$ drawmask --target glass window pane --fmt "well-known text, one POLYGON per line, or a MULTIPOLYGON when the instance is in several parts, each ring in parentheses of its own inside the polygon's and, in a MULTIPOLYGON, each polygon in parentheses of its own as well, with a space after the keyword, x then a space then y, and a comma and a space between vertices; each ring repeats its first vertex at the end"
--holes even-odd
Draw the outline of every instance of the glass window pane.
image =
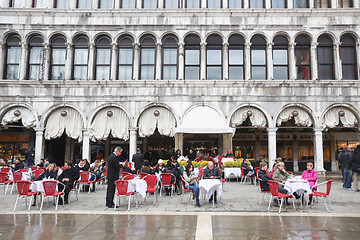
POLYGON ((51 60, 52 64, 64 64, 65 66, 66 56, 66 49, 59 49, 53 48, 52 51, 52 58, 51 60))
POLYGON ((8 47, 7 62, 9 64, 19 64, 21 56, 21 47, 8 47))
POLYGON ((121 80, 131 80, 132 78, 132 66, 119 66, 118 71, 118 79, 121 80))
POLYGON ((91 9, 92 5, 91 7, 92 3, 92 0, 78 0, 78 8, 81 9, 91 9))
POLYGON ((333 66, 331 65, 319 65, 318 69, 319 79, 322 80, 329 80, 333 79, 333 66))
POLYGON ((185 70, 185 79, 190 80, 198 80, 199 78, 199 72, 200 68, 198 67, 186 67, 185 70))
POLYGON ((286 1, 288 0, 272 0, 272 8, 286 8, 286 1))
POLYGON ((295 53, 296 63, 298 65, 309 65, 310 63, 310 53, 309 49, 295 49, 295 53))
POLYGON ((273 79, 276 80, 284 80, 288 79, 288 67, 282 66, 274 66, 273 69, 273 77, 274 75, 273 79))
POLYGON ((52 67, 51 80, 64 80, 65 78, 64 79, 65 73, 65 66, 54 66, 52 67))
POLYGON ((221 7, 221 0, 207 0, 208 4, 208 8, 211 9, 220 9, 221 7))
POLYGON ((74 63, 77 64, 87 64, 88 60, 88 49, 75 49, 74 59, 74 63))
POLYGON ((113 0, 100 0, 100 8, 103 9, 112 9, 113 7, 113 0))
POLYGON ((222 68, 220 67, 207 67, 207 79, 210 80, 220 80, 222 75, 222 68))
POLYGON ((296 8, 306 8, 308 7, 307 2, 309 0, 293 0, 293 7, 296 8))
POLYGON ((7 73, 6 78, 10 80, 17 80, 19 76, 19 71, 18 73, 19 67, 18 65, 8 65, 7 68, 7 73))
POLYGON ((155 49, 141 49, 141 64, 154 64, 155 62, 155 49))
POLYGON ((153 66, 141 66, 141 78, 139 79, 146 80, 154 80, 154 75, 155 67, 153 66))
POLYGON ((177 78, 177 67, 175 66, 164 66, 163 69, 163 79, 168 80, 176 80, 177 78))
POLYGON ((163 56, 163 63, 166 64, 177 64, 177 49, 164 49, 163 56))
POLYGON ((136 5, 136 0, 122 0, 122 4, 121 8, 126 9, 135 9, 136 5))
POLYGON ((250 2, 250 8, 264 8, 264 1, 262 0, 252 0, 248 1, 250 2))
POLYGON ((109 80, 110 74, 110 66, 97 66, 96 69, 96 80, 109 80))
POLYGON ((221 65, 222 61, 222 50, 207 50, 207 64, 210 65, 221 65))
POLYGON ((186 50, 185 53, 185 64, 188 65, 198 65, 200 61, 200 51, 198 50, 186 50))
POLYGON ((38 65, 30 65, 29 70, 29 80, 39 80, 40 78, 40 66, 38 65))
POLYGON ((251 64, 254 65, 265 65, 266 63, 266 54, 265 50, 251 50, 251 64))
POLYGON ((305 80, 309 80, 310 78, 310 68, 306 66, 296 66, 296 70, 297 74, 296 79, 305 80))
POLYGON ((110 64, 111 60, 111 49, 97 49, 97 54, 96 59, 97 59, 96 63, 99 64, 110 64))
POLYGON ((70 0, 57 0, 57 4, 56 8, 61 8, 66 9, 70 8, 70 0))
POLYGON ((156 9, 157 7, 157 0, 143 0, 143 8, 146 9, 156 9))
POLYGON ((178 0, 165 0, 165 8, 175 9, 178 8, 178 0))
POLYGON ((333 51, 331 47, 318 47, 318 62, 321 63, 327 63, 331 64, 333 61, 333 51))
POLYGON ((229 50, 229 64, 232 65, 242 65, 243 63, 243 50, 229 50))
POLYGON ((48 6, 47 7, 48 0, 36 0, 35 3, 35 7, 38 8, 47 8, 48 6))
POLYGON ((186 8, 200 8, 200 0, 186 0, 186 8))
POLYGON ((43 58, 43 47, 31 47, 30 52, 30 56, 29 63, 32 64, 40 64, 40 60, 44 59, 43 58))
POLYGON ((74 80, 86 80, 87 78, 87 66, 74 66, 74 80))
POLYGON ((229 8, 241 8, 243 7, 242 5, 242 1, 244 0, 229 0, 229 8))
POLYGON ((273 63, 276 65, 287 65, 288 63, 288 51, 286 50, 273 50, 273 63))
POLYGON ((13 0, 13 7, 16 8, 25 8, 26 4, 26 1, 22 0, 13 0))
POLYGON ((132 64, 133 58, 133 49, 119 49, 119 64, 132 64))
POLYGON ((266 80, 266 68, 264 67, 252 67, 251 69, 251 73, 252 79, 257 80, 266 80))
POLYGON ((354 80, 356 77, 356 69, 355 65, 342 65, 342 79, 347 80, 354 80))
POLYGON ((229 67, 229 79, 232 80, 243 80, 243 67, 229 67))
POLYGON ((355 63, 355 55, 356 51, 355 47, 340 47, 340 51, 341 61, 343 63, 355 63))

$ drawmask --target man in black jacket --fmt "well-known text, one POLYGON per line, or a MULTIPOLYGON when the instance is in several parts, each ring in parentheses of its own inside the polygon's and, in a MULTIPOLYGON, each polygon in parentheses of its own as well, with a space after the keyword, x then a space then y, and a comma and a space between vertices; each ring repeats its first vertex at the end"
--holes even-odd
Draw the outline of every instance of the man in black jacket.
POLYGON ((358 145, 357 148, 354 149, 354 154, 352 156, 352 162, 351 160, 352 169, 354 177, 354 181, 353 188, 354 186, 354 191, 359 192, 358 184, 360 173, 360 145, 358 145))
POLYGON ((344 172, 343 181, 343 189, 351 190, 352 174, 351 164, 352 154, 350 151, 350 146, 346 146, 339 155, 339 161, 340 165, 344 172))
POLYGON ((108 169, 107 176, 108 182, 106 198, 106 206, 110 208, 114 208, 114 203, 113 201, 115 193, 116 186, 115 185, 115 181, 119 179, 119 172, 121 167, 120 165, 120 161, 119 157, 120 157, 123 151, 123 149, 119 146, 114 149, 114 152, 109 155, 108 160, 108 169))
MULTIPOLYGON (((208 166, 204 169, 203 178, 204 179, 221 179, 221 174, 219 169, 217 168, 219 167, 214 167, 214 163, 211 161, 209 161, 208 166)), ((210 196, 209 202, 211 203, 213 200, 214 198, 214 201, 217 205, 217 191, 214 191, 214 194, 210 196)))
POLYGON ((144 161, 144 156, 141 152, 139 147, 138 149, 137 147, 136 154, 133 155, 133 159, 132 160, 134 164, 135 168, 136 171, 140 170, 142 168, 144 161))
MULTIPOLYGON (((64 195, 64 203, 67 204, 68 204, 68 199, 69 193, 73 187, 75 182, 79 179, 79 173, 73 166, 73 165, 72 161, 66 161, 65 164, 66 169, 64 170, 58 178, 58 181, 64 184, 65 186, 64 195)), ((62 184, 58 184, 58 187, 59 191, 63 189, 64 187, 62 184)), ((59 204, 62 204, 62 199, 60 196, 59 200, 59 204)))

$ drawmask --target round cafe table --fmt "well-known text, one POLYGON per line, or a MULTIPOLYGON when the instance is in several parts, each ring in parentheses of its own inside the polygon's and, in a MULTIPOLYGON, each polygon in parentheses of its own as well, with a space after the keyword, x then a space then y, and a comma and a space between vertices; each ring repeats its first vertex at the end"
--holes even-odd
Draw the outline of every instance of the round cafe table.
MULTIPOLYGON (((199 182, 199 191, 200 189, 199 195, 204 194, 206 195, 206 198, 209 202, 210 197, 214 194, 215 191, 217 191, 217 193, 220 197, 222 194, 222 185, 220 180, 218 179, 201 179, 199 182)), ((214 202, 216 201, 213 201, 213 205, 214 207, 214 202)))

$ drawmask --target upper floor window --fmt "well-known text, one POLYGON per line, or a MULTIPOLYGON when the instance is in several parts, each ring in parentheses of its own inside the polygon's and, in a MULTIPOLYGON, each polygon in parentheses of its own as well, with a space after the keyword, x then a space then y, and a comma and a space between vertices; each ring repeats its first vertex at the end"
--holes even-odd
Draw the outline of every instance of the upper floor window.
POLYGON ((33 0, 33 7, 36 8, 47 8, 48 6, 48 0, 33 0))
POLYGON ((249 0, 249 8, 264 8, 265 6, 264 0, 249 0))
POLYGON ((340 56, 342 67, 342 79, 349 80, 359 79, 358 78, 357 73, 356 48, 356 44, 355 40, 353 36, 349 34, 346 34, 341 37, 340 42, 341 40, 340 51, 340 56))
POLYGON ((66 53, 66 39, 62 36, 57 36, 52 39, 51 44, 51 51, 50 72, 50 79, 53 80, 64 80, 65 78, 65 73, 66 53))
POLYGON ((121 80, 129 80, 133 79, 133 38, 130 36, 126 35, 122 37, 121 37, 118 42, 118 79, 121 80))
POLYGON ((213 34, 214 35, 210 35, 207 39, 207 43, 206 48, 207 48, 206 55, 206 64, 207 79, 210 80, 218 80, 222 79, 222 39, 219 35, 213 34))
POLYGON ((22 0, 10 0, 9 5, 9 7, 18 8, 25 8, 26 6, 26 1, 22 0))
POLYGON ((317 53, 318 71, 318 77, 321 81, 322 80, 334 79, 334 61, 333 46, 333 42, 331 38, 329 36, 325 35, 321 35, 318 39, 317 53))
POLYGON ((186 2, 186 3, 185 7, 189 9, 193 8, 194 9, 200 8, 201 6, 201 0, 185 0, 186 2))
POLYGON ((55 0, 55 5, 54 3, 55 8, 68 9, 70 8, 70 0, 55 0))
POLYGON ((310 78, 311 67, 310 62, 310 39, 305 35, 299 35, 295 40, 296 45, 295 46, 295 52, 296 72, 296 79, 298 79, 309 80, 310 78))
POLYGON ((266 58, 266 41, 264 37, 260 35, 256 35, 252 37, 251 42, 251 78, 255 80, 265 80, 267 77, 267 68, 266 63, 267 65, 266 58))
POLYGON ((278 80, 283 80, 288 79, 288 40, 286 37, 282 36, 278 36, 274 38, 273 55, 273 79, 278 80))
POLYGON ((30 39, 29 44, 29 48, 28 75, 28 79, 31 80, 38 80, 43 79, 43 71, 42 66, 43 68, 44 55, 43 42, 43 38, 40 36, 35 36, 30 39))
POLYGON ((309 8, 309 0, 293 0, 293 8, 309 8))
POLYGON ((77 0, 77 8, 82 9, 91 9, 92 7, 92 0, 77 0))
POLYGON ((353 0, 338 0, 338 7, 341 8, 350 8, 354 6, 353 4, 353 0))
POLYGON ((113 3, 114 5, 114 0, 99 0, 99 8, 102 9, 111 9, 114 7, 113 3))
POLYGON ((179 0, 164 0, 164 8, 171 9, 175 9, 179 8, 179 0))
POLYGON ((287 8, 287 0, 272 0, 271 3, 272 6, 270 7, 275 8, 287 8))
POLYGON ((315 0, 315 8, 331 8, 331 0, 315 0))
POLYGON ((111 41, 109 37, 105 36, 98 38, 95 44, 96 48, 96 52, 95 71, 95 79, 98 80, 109 80, 110 78, 111 58, 111 41))
POLYGON ((158 7, 158 3, 157 0, 143 0, 143 8, 146 9, 156 9, 158 7))
POLYGON ((171 35, 167 36, 165 36, 162 41, 162 52, 163 56, 162 67, 162 75, 163 73, 162 79, 169 80, 175 80, 177 79, 178 59, 178 41, 176 37, 171 35))
POLYGON ((73 74, 73 79, 76 80, 84 80, 88 79, 88 65, 89 41, 87 37, 83 35, 81 35, 76 38, 74 42, 74 47, 73 74))
POLYGON ((18 35, 12 35, 7 39, 6 46, 6 51, 7 57, 6 55, 5 72, 5 78, 11 80, 18 80, 19 78, 19 66, 21 57, 21 53, 20 38, 18 35))
POLYGON ((218 9, 222 8, 222 0, 207 0, 207 8, 212 9, 218 9))
POLYGON ((245 0, 228 0, 229 9, 230 8, 243 8, 243 1, 245 0))
POLYGON ((141 39, 140 45, 141 43, 141 48, 140 69, 140 79, 143 80, 153 80, 155 79, 155 75, 156 55, 156 51, 155 38, 152 36, 146 36, 141 39))
POLYGON ((244 44, 245 42, 243 37, 235 34, 230 37, 228 41, 229 43, 229 52, 228 56, 229 60, 229 79, 232 80, 237 79, 241 80, 244 79, 244 44))
POLYGON ((136 7, 136 0, 121 0, 121 4, 120 8, 125 9, 135 9, 136 7))
POLYGON ((185 79, 196 80, 200 79, 200 39, 197 35, 193 34, 187 35, 184 41, 185 43, 185 79))

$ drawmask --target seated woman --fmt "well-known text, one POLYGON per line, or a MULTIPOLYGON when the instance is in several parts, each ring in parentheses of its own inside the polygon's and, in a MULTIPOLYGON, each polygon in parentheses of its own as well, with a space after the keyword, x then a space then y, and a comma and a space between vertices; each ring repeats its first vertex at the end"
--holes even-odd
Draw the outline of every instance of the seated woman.
POLYGON ((128 160, 127 159, 124 163, 122 170, 124 172, 126 172, 132 174, 136 174, 136 171, 131 169, 129 166, 128 160))
POLYGON ((159 158, 158 163, 155 167, 155 172, 160 173, 162 173, 164 171, 165 167, 164 163, 163 165, 163 161, 164 160, 160 159, 159 158))
POLYGON ((198 184, 199 179, 196 175, 192 164, 188 164, 186 167, 185 171, 183 171, 183 176, 184 180, 189 184, 185 186, 187 187, 187 188, 193 191, 194 194, 196 199, 196 206, 199 207, 200 207, 199 198, 199 182, 198 184))
POLYGON ((50 163, 52 164, 49 164, 47 168, 33 181, 37 181, 45 179, 57 179, 57 167, 55 163, 50 163))
MULTIPOLYGON (((244 159, 244 160, 241 164, 241 166, 244 170, 244 176, 247 176, 254 175, 254 171, 253 168, 249 162, 249 160, 248 159, 244 159)), ((253 179, 251 176, 251 182, 253 185, 253 179)))
POLYGON ((278 162, 277 167, 273 174, 273 179, 278 182, 284 184, 288 178, 290 178, 291 175, 285 171, 285 166, 284 162, 278 162))
MULTIPOLYGON (((90 178, 90 181, 95 181, 99 179, 101 179, 101 177, 102 173, 106 170, 102 168, 101 169, 101 164, 99 160, 95 160, 94 165, 90 170, 90 171, 92 174, 90 178)), ((92 192, 95 191, 95 183, 93 183, 93 188, 91 190, 92 192)))
MULTIPOLYGON (((315 185, 318 179, 318 175, 316 170, 313 169, 313 164, 312 162, 308 162, 306 166, 307 166, 307 170, 303 170, 305 171, 303 172, 301 178, 304 179, 308 180, 311 189, 314 185, 315 185)), ((312 200, 312 196, 310 196, 309 200, 310 204, 312 200)))
POLYGON ((149 174, 155 174, 154 170, 150 167, 150 162, 147 160, 145 160, 143 164, 143 166, 140 171, 141 172, 149 174))

